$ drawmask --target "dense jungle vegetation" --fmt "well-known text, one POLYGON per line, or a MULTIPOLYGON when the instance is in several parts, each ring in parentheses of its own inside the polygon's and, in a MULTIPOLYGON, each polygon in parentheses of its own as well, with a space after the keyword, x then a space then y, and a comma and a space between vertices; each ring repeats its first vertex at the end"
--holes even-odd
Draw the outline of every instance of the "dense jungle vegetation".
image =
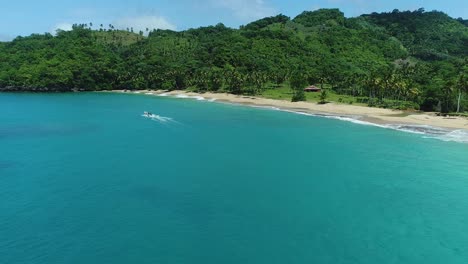
POLYGON ((17 38, 10 42, 0 42, 0 91, 52 91, 133 89, 191 89, 199 91, 223 91, 238 94, 261 95, 287 89, 295 100, 304 100, 303 88, 307 85, 315 85, 338 98, 354 98, 356 102, 373 106, 403 109, 420 109, 426 111, 457 112, 468 111, 468 21, 461 18, 455 19, 441 12, 421 9, 414 11, 395 11, 387 13, 374 13, 348 19, 337 9, 321 9, 316 11, 306 11, 292 19, 283 15, 265 18, 234 29, 220 24, 177 32, 166 30, 150 30, 135 32, 131 29, 117 30, 111 25, 75 24, 72 31, 58 31, 56 35, 46 33, 17 38))

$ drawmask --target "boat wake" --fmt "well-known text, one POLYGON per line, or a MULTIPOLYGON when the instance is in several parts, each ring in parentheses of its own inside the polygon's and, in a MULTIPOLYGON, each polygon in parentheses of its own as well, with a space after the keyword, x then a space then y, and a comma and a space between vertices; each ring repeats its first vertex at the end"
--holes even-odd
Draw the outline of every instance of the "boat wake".
POLYGON ((143 117, 153 120, 153 121, 157 121, 161 123, 174 122, 174 120, 172 118, 168 117, 166 117, 154 114, 148 112, 144 112, 143 117))

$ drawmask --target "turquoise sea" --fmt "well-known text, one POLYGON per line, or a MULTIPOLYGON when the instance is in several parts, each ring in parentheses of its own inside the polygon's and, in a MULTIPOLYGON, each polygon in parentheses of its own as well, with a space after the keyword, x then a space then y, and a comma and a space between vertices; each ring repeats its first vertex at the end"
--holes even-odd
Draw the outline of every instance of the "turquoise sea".
POLYGON ((139 95, 86 93, 72 94, 0 94, 0 263, 10 264, 101 263, 269 263, 367 263, 371 264, 402 263, 468 263, 468 144, 439 140, 427 136, 326 118, 197 100, 139 95), (144 118, 143 110, 158 114, 160 118, 144 118))

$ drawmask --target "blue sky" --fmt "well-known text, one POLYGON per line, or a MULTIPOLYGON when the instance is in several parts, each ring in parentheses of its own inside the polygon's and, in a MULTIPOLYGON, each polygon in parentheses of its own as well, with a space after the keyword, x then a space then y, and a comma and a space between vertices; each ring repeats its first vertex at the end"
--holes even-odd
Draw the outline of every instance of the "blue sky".
POLYGON ((18 35, 27 35, 34 33, 55 32, 56 28, 67 29, 74 23, 87 23, 92 22, 96 26, 102 24, 106 25, 110 23, 119 28, 133 27, 137 30, 147 28, 164 28, 178 30, 215 24, 221 22, 228 26, 235 27, 263 17, 281 13, 293 17, 305 10, 314 10, 320 8, 339 7, 348 17, 373 12, 390 11, 396 8, 402 10, 413 10, 423 7, 428 11, 436 9, 445 12, 454 17, 468 18, 468 3, 464 0, 311 0, 187 0, 63 0, 59 1, 45 0, 2 0, 0 19, 0 40, 8 40, 18 35))

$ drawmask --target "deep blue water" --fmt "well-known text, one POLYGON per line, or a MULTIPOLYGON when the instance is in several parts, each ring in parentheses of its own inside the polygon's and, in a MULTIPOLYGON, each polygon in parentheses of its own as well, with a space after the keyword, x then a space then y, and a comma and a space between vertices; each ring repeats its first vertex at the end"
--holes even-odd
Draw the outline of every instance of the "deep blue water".
POLYGON ((202 263, 380 263, 468 263, 468 144, 440 141, 413 134, 334 120, 275 111, 184 99, 164 98, 137 95, 82 93, 78 94, 0 94, 0 263, 202 263), (141 117, 144 110, 174 119, 166 122, 141 117))

